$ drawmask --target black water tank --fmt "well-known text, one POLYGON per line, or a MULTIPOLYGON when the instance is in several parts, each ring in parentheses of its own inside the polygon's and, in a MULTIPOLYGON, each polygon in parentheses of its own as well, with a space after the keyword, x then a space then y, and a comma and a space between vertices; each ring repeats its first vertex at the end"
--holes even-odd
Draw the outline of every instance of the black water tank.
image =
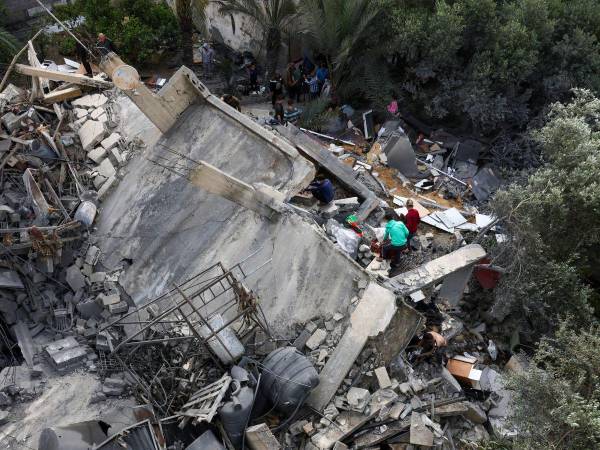
POLYGON ((292 414, 308 395, 319 383, 318 373, 306 356, 301 353, 294 347, 282 347, 273 351, 263 360, 260 387, 261 394, 269 400, 276 410, 288 416, 292 414))

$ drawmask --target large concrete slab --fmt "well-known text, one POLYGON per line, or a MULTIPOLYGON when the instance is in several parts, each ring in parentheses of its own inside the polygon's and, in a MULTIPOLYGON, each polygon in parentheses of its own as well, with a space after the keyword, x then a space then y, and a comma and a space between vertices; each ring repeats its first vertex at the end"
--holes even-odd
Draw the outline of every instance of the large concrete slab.
POLYGON ((455 251, 428 262, 414 269, 396 276, 390 279, 386 282, 386 286, 393 290, 397 293, 403 295, 407 295, 429 286, 440 281, 446 277, 470 266, 471 266, 487 255, 483 247, 477 244, 469 244, 455 251))
POLYGON ((204 103, 191 106, 164 136, 158 137, 155 129, 130 101, 120 102, 120 118, 126 122, 130 116, 137 124, 124 123, 119 131, 125 137, 137 136, 143 139, 148 135, 139 128, 150 131, 148 147, 135 156, 124 170, 128 171, 119 185, 107 196, 98 219, 98 234, 106 263, 110 268, 125 258, 133 260, 133 264, 119 280, 138 305, 159 295, 174 282, 180 282, 218 261, 230 267, 254 253, 244 266, 250 273, 253 268, 271 260, 245 282, 261 299, 261 303, 272 326, 285 330, 290 322, 308 320, 318 314, 334 311, 347 304, 356 292, 354 277, 366 279, 367 275, 353 261, 337 250, 318 227, 291 213, 282 214, 277 220, 267 220, 254 212, 195 186, 187 180, 151 163, 149 159, 167 155, 164 145, 197 160, 203 160, 248 184, 265 183, 289 196, 301 189, 313 178, 314 167, 302 157, 292 158, 214 107, 204 103), (151 145, 158 138, 158 145, 151 145))
POLYGON ((361 352, 368 339, 376 336, 380 333, 385 331, 396 312, 396 297, 393 292, 371 281, 367 287, 362 298, 351 316, 349 325, 330 358, 321 372, 319 378, 319 384, 311 394, 308 400, 309 405, 320 411, 330 402, 341 383, 361 352))

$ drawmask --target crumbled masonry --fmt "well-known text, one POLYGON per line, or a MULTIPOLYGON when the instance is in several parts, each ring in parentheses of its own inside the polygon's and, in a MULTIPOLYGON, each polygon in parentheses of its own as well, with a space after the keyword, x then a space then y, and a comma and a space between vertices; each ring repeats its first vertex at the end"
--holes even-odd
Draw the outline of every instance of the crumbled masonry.
POLYGON ((32 81, 32 90, 8 84, 0 96, 0 344, 0 443, 7 448, 40 448, 57 441, 60 448, 114 448, 118 445, 136 450, 276 448, 321 449, 368 448, 461 448, 491 435, 512 436, 507 420, 512 393, 501 384, 505 371, 523 371, 528 361, 501 344, 485 323, 475 295, 482 272, 491 271, 484 247, 472 241, 478 233, 496 233, 494 217, 479 213, 475 205, 498 187, 493 168, 477 166, 482 148, 474 141, 448 148, 441 139, 414 144, 407 125, 398 120, 385 123, 371 144, 358 135, 350 143, 289 126, 272 125, 222 103, 187 67, 180 68, 157 93, 134 78, 135 91, 118 89, 117 72, 124 62, 111 53, 101 63, 103 74, 90 78, 19 67, 32 81), (421 223, 398 267, 379 257, 388 213, 405 214, 411 199, 421 216, 421 223), (304 191, 317 173, 329 177, 336 187, 336 198, 325 206, 304 191))

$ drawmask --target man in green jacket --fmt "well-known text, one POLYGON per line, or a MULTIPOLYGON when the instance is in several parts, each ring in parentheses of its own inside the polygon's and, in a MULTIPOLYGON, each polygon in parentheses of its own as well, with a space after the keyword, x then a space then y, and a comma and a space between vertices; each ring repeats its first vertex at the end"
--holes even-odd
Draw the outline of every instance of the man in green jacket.
POLYGON ((401 254, 406 248, 409 232, 405 224, 400 219, 394 211, 390 219, 386 225, 382 250, 382 256, 384 259, 391 260, 391 267, 394 268, 399 265, 401 254))

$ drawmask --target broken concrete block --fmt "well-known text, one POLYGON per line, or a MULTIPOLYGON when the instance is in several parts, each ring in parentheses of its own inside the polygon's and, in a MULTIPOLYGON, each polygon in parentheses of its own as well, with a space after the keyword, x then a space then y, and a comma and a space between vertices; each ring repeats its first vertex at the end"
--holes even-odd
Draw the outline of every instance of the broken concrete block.
POLYGON ((8 423, 9 419, 9 412, 4 410, 0 410, 0 426, 5 424, 8 423))
POLYGON ((102 307, 96 302, 95 298, 89 298, 79 302, 76 307, 77 310, 83 319, 88 319, 92 317, 100 316, 102 311, 102 307))
POLYGON ((105 113, 105 109, 101 107, 99 107, 95 109, 90 113, 90 118, 94 120, 97 120, 99 116, 100 116, 105 113))
POLYGON ((85 117, 88 115, 88 111, 86 109, 80 108, 74 108, 74 113, 77 119, 80 119, 85 117))
POLYGON ((106 180, 102 186, 98 191, 97 195, 99 200, 103 199, 106 194, 115 182, 117 178, 115 177, 117 176, 112 176, 106 180))
POLYGON ((90 94, 92 95, 87 95, 79 98, 71 102, 73 106, 79 107, 90 108, 97 108, 105 104, 109 99, 103 94, 90 94))
POLYGON ((309 331, 305 329, 300 334, 293 343, 292 345, 296 348, 301 351, 303 350, 305 346, 307 341, 311 338, 311 334, 309 331))
POLYGON ((391 387, 392 384, 388 374, 386 368, 382 366, 374 370, 375 374, 377 378, 378 382, 380 388, 383 389, 390 387, 391 387))
POLYGON ((323 342, 327 336, 327 332, 323 329, 317 329, 308 340, 306 343, 306 347, 307 347, 312 350, 314 350, 318 348, 323 342))
POLYGON ((89 401, 89 405, 90 404, 100 403, 106 401, 107 397, 103 392, 95 392, 91 397, 89 401))
POLYGON ((420 413, 413 412, 411 416, 410 435, 410 443, 416 445, 428 447, 433 447, 433 433, 424 423, 423 417, 420 413))
POLYGON ((84 275, 83 275, 78 267, 73 265, 66 269, 66 280, 70 287, 75 292, 82 288, 86 286, 85 279, 84 275))
POLYGON ((120 295, 118 294, 111 294, 107 295, 103 293, 100 293, 96 298, 96 300, 100 306, 108 308, 109 306, 114 305, 115 305, 121 302, 120 295))
POLYGON ((128 304, 124 301, 122 301, 115 304, 108 305, 108 309, 111 314, 120 314, 124 313, 128 311, 128 304))
POLYGON ((117 147, 113 147, 112 149, 111 147, 110 153, 118 165, 122 165, 125 161, 117 147))
POLYGON ((312 422, 308 422, 302 426, 303 431, 306 435, 311 436, 315 433, 316 430, 315 429, 312 422))
POLYGON ((98 171, 100 175, 108 179, 109 178, 115 175, 116 175, 116 170, 113 165, 108 158, 103 160, 97 168, 98 171))
POLYGON ((306 420, 301 420, 293 423, 289 428, 290 433, 294 436, 296 436, 302 433, 303 432, 303 428, 306 424, 310 423, 306 420))
POLYGON ((334 450, 346 450, 350 448, 345 444, 341 442, 338 441, 334 444, 333 449, 334 450))
POLYGON ((322 215, 326 218, 331 218, 335 216, 338 212, 340 208, 333 202, 321 207, 320 211, 322 215))
POLYGON ((463 402, 466 408, 466 412, 462 414, 465 418, 476 424, 484 424, 487 420, 487 416, 484 410, 478 405, 474 403, 470 402, 463 402))
POLYGON ((101 163, 103 159, 105 159, 107 153, 106 149, 105 149, 101 147, 98 147, 88 152, 87 156, 93 161, 97 164, 101 163))
POLYGON ((101 115, 97 118, 97 122, 98 121, 102 123, 107 123, 108 121, 108 117, 106 113, 105 113, 101 115))
POLYGON ((370 399, 370 392, 366 389, 352 387, 347 391, 346 398, 348 403, 351 409, 358 412, 362 412, 367 405, 370 399))
POLYGON ((98 121, 91 120, 87 120, 81 127, 78 132, 79 137, 83 148, 86 152, 90 150, 104 138, 105 133, 105 129, 104 124, 98 121))
POLYGON ((118 133, 112 133, 111 135, 104 139, 101 143, 101 145, 104 149, 109 150, 117 145, 120 139, 121 139, 121 135, 118 133))
POLYGON ((55 369, 62 373, 81 365, 86 356, 86 351, 71 335, 69 337, 52 342, 46 346, 45 351, 55 369))
POLYGON ((90 283, 99 283, 103 282, 106 278, 106 273, 104 272, 95 272, 91 274, 89 278, 90 283))

